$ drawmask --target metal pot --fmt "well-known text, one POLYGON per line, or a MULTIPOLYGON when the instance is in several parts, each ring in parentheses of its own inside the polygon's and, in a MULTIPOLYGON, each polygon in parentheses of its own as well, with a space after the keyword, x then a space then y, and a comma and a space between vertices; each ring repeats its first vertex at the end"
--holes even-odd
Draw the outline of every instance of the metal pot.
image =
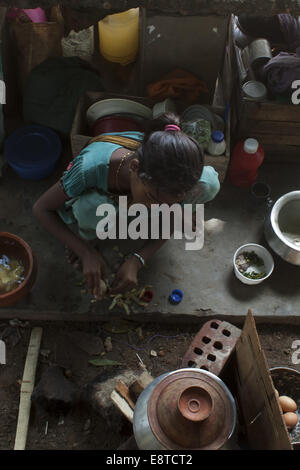
POLYGON ((271 47, 269 41, 263 38, 260 38, 255 40, 248 46, 249 48, 249 58, 250 64, 253 69, 255 69, 266 64, 271 58, 272 60, 272 52, 271 47))
POLYGON ((163 374, 155 379, 140 395, 134 409, 133 426, 134 435, 138 448, 142 450, 158 450, 199 449, 204 450, 229 449, 236 448, 234 441, 234 432, 236 428, 236 408, 234 399, 228 388, 219 377, 205 370, 192 368, 186 368, 163 374))
POLYGON ((292 264, 300 266, 300 191, 295 191, 288 193, 277 200, 272 209, 269 217, 267 217, 265 228, 265 235, 268 242, 272 249, 284 260, 292 264))

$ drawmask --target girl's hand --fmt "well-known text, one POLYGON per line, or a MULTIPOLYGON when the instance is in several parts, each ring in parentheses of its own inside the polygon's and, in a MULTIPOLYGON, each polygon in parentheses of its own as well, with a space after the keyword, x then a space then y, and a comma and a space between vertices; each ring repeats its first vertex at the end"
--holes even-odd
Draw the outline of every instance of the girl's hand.
POLYGON ((139 260, 134 256, 132 256, 123 263, 117 272, 116 276, 111 289, 108 293, 114 295, 129 290, 138 286, 137 274, 139 270, 142 266, 139 260))
POLYGON ((101 293, 100 280, 106 278, 106 274, 107 270, 106 263, 101 255, 96 249, 92 248, 88 248, 85 252, 81 259, 82 260, 83 274, 87 283, 88 289, 91 294, 96 298, 101 300, 101 293))

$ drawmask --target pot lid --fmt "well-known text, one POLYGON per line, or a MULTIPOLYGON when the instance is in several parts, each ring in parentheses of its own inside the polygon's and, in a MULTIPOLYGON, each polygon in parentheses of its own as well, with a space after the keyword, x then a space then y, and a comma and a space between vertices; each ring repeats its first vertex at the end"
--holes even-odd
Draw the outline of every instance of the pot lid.
POLYGON ((167 449, 204 449, 211 450, 221 448, 231 435, 234 429, 236 420, 236 413, 234 399, 226 386, 218 377, 211 373, 200 369, 182 369, 170 374, 163 379, 153 390, 148 403, 148 420, 153 433, 158 441, 167 449))

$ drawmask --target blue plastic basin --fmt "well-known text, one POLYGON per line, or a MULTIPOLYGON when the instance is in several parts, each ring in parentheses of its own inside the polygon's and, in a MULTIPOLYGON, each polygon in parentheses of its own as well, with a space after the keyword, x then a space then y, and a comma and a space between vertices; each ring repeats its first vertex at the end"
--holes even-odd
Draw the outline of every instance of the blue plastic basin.
POLYGON ((52 130, 44 126, 30 125, 18 129, 9 136, 6 141, 4 147, 4 156, 8 163, 19 176, 24 179, 37 180, 43 179, 51 175, 57 167, 62 149, 61 141, 57 134, 52 130))

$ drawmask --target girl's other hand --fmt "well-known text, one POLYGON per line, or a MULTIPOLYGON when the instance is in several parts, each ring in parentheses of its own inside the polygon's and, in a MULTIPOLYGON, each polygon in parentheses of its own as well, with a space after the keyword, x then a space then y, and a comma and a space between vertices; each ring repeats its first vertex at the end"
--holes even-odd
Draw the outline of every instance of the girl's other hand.
POLYGON ((106 276, 107 268, 105 261, 101 255, 96 249, 92 248, 88 248, 85 252, 81 259, 82 260, 83 274, 85 278, 89 292, 97 299, 101 299, 101 290, 100 281, 101 279, 105 280, 106 276))
POLYGON ((123 263, 117 272, 113 283, 109 293, 113 295, 127 291, 138 286, 138 282, 137 275, 138 272, 141 267, 141 263, 136 257, 132 256, 123 263))

